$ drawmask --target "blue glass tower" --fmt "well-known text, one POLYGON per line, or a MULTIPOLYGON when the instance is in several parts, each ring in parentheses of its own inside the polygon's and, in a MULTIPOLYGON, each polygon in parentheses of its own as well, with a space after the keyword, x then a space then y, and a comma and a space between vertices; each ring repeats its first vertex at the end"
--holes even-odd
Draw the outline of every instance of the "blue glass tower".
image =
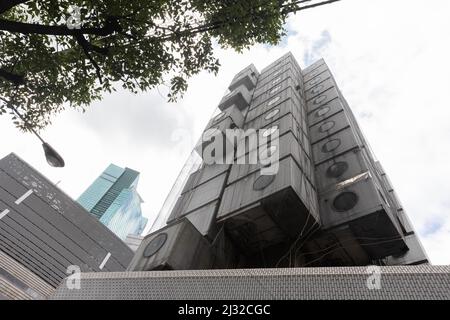
POLYGON ((88 188, 79 198, 78 201, 82 206, 99 220, 119 237, 124 241, 128 234, 135 234, 139 235, 143 230, 147 222, 146 218, 142 217, 141 204, 143 202, 137 191, 137 187, 139 176, 139 172, 128 168, 121 168, 111 163, 107 168, 88 188))

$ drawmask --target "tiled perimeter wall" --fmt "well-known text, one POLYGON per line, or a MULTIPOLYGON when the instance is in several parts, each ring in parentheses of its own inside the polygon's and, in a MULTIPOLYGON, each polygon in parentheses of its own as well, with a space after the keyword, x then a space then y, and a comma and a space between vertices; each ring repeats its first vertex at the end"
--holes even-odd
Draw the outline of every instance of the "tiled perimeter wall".
POLYGON ((231 299, 235 300, 258 299, 417 299, 450 299, 450 266, 440 266, 420 265, 412 266, 380 267, 380 279, 381 289, 368 289, 367 280, 372 275, 366 267, 299 268, 281 269, 243 269, 184 271, 115 272, 107 273, 90 273, 82 274, 81 289, 68 290, 64 282, 57 290, 51 299, 207 299, 231 299))

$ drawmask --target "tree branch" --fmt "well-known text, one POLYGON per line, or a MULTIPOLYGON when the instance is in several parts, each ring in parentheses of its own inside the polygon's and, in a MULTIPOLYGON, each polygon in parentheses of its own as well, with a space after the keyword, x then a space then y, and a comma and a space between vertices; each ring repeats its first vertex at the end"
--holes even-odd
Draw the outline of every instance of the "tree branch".
POLYGON ((31 34, 56 35, 54 36, 74 36, 79 33, 84 34, 89 34, 101 36, 107 36, 117 31, 121 31, 117 21, 107 20, 104 27, 96 28, 90 28, 70 29, 65 26, 61 26, 57 25, 53 26, 47 25, 36 24, 19 22, 2 19, 0 19, 0 30, 7 31, 12 33, 31 34))
POLYGON ((4 79, 9 81, 16 85, 26 84, 25 83, 25 77, 22 75, 15 74, 8 71, 2 68, 0 68, 0 77, 4 78, 4 79))
POLYGON ((89 52, 91 50, 91 46, 92 46, 86 39, 83 34, 79 33, 75 34, 75 38, 80 46, 81 46, 85 54, 91 62, 96 70, 97 77, 99 78, 100 83, 102 83, 101 69, 100 68, 89 52))

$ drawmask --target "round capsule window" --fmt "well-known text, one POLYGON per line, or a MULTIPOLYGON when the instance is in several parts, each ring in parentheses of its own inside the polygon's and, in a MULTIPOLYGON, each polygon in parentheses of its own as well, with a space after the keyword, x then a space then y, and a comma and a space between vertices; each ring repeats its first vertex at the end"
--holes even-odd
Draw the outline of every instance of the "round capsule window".
POLYGON ((339 147, 341 143, 340 139, 333 139, 325 143, 322 147, 322 152, 324 153, 328 153, 333 151, 339 147))
POLYGON ((326 95, 320 95, 320 96, 313 100, 313 104, 317 105, 322 103, 323 102, 327 99, 326 95))
POLYGON ((320 92, 324 87, 322 84, 321 85, 317 85, 319 86, 313 88, 312 90, 311 88, 311 93, 315 94, 320 92))
POLYGON ((281 98, 282 97, 278 96, 274 98, 268 102, 268 106, 272 105, 281 99, 281 98))
POLYGON ((331 120, 325 122, 319 127, 319 131, 323 133, 331 129, 335 126, 335 122, 331 120))
POLYGON ((341 161, 335 163, 329 167, 328 168, 326 171, 326 176, 330 178, 337 178, 341 176, 342 174, 348 170, 348 164, 345 162, 341 161))
POLYGON ((266 137, 271 135, 278 130, 278 126, 274 126, 270 128, 264 130, 263 135, 263 137, 266 137))
POLYGON ((335 198, 333 201, 333 206, 336 211, 340 212, 344 212, 350 210, 355 207, 358 201, 358 196, 353 192, 346 191, 341 193, 337 196, 335 198))
POLYGON ((152 256, 158 252, 162 247, 165 243, 167 239, 167 235, 166 233, 162 233, 160 234, 159 234, 149 242, 144 251, 143 256, 147 258, 152 256))
POLYGON ((275 175, 261 175, 254 181, 253 185, 253 189, 257 191, 259 191, 264 189, 272 183, 275 179, 275 175))
POLYGON ((265 120, 268 120, 276 116, 280 111, 280 109, 276 108, 278 109, 275 109, 271 111, 265 116, 265 120))
POLYGON ((316 115, 316 117, 321 117, 325 115, 330 111, 330 107, 326 106, 323 107, 317 110, 316 115))
POLYGON ((270 91, 269 93, 272 94, 280 90, 281 89, 281 85, 279 85, 277 86, 270 91))

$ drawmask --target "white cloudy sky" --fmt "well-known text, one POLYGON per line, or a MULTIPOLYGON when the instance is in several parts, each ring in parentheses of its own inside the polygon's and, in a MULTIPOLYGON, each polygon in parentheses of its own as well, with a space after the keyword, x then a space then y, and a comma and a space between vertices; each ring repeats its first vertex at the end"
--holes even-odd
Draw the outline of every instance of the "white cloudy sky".
POLYGON ((321 56, 325 58, 350 105, 375 153, 389 175, 433 263, 450 264, 450 107, 447 95, 450 87, 450 18, 450 0, 421 0, 344 0, 335 4, 303 12, 291 17, 288 22, 289 34, 278 47, 255 46, 241 54, 216 49, 222 65, 218 76, 204 73, 191 78, 189 89, 183 100, 176 104, 169 104, 157 90, 137 95, 121 92, 107 96, 84 114, 68 111, 60 114, 41 135, 65 157, 66 167, 61 169, 51 168, 46 164, 40 145, 33 135, 19 133, 6 116, 0 117, 0 158, 13 151, 59 185, 62 189, 76 199, 110 162, 141 171, 139 190, 145 201, 143 209, 150 220, 154 219, 186 159, 192 146, 217 105, 234 74, 252 62, 259 70, 286 52, 291 50, 302 67, 321 56), (188 147, 180 151, 180 138, 188 147))

